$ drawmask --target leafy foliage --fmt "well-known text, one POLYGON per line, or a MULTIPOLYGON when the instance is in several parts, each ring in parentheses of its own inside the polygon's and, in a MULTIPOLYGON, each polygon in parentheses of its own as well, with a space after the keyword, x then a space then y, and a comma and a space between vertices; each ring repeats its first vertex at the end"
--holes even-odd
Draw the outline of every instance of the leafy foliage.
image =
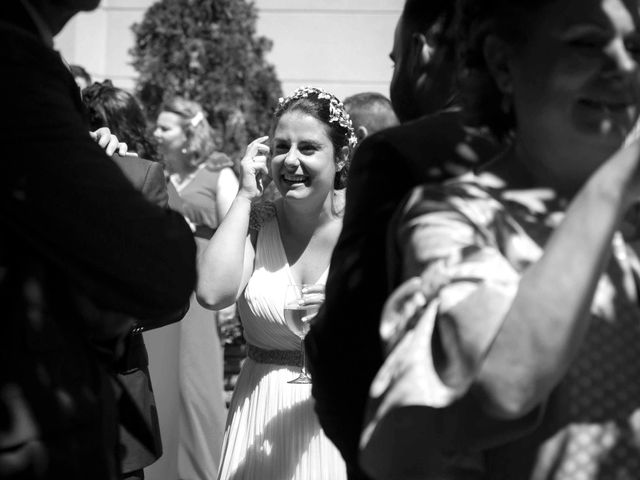
POLYGON ((256 36, 255 28, 257 13, 252 2, 244 0, 159 0, 148 9, 141 23, 133 25, 135 44, 131 51, 134 67, 139 74, 136 92, 151 119, 155 119, 163 101, 177 95, 199 102, 207 112, 209 122, 220 134, 222 141, 221 149, 232 156, 243 153, 248 142, 268 131, 273 112, 282 91, 273 66, 267 63, 264 56, 271 48, 272 42, 266 38, 256 36))

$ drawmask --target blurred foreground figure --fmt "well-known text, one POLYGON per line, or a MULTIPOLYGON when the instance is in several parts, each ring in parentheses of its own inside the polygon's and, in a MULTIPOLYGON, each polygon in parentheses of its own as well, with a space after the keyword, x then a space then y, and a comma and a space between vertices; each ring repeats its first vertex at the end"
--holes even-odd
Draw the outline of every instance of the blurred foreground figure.
POLYGON ((0 11, 1 65, 0 87, 6 93, 4 106, 10 114, 0 118, 0 140, 3 150, 5 178, 0 189, 0 304, 3 310, 0 332, 0 478, 113 479, 118 477, 116 402, 132 401, 111 381, 117 359, 122 355, 122 341, 133 327, 133 319, 159 318, 182 310, 195 281, 195 247, 188 228, 181 216, 150 205, 88 134, 77 84, 53 48, 53 37, 76 12, 96 8, 98 1, 28 1, 8 0, 0 11))
POLYGON ((357 465, 358 445, 369 385, 383 360, 383 353, 379 346, 378 327, 383 304, 394 285, 390 285, 386 262, 388 224, 395 209, 412 188, 424 182, 439 182, 465 172, 496 152, 497 146, 487 139, 481 129, 466 126, 459 109, 455 107, 454 70, 455 53, 450 39, 454 5, 452 0, 423 1, 408 0, 397 25, 391 57, 395 63, 391 89, 391 100, 397 116, 405 124, 384 130, 366 138, 357 148, 351 167, 343 229, 333 255, 326 291, 326 301, 306 340, 313 379, 313 392, 320 421, 327 434, 336 444, 347 461, 351 479, 366 478, 357 465))
POLYGON ((400 285, 387 303, 375 344, 382 342, 386 359, 372 383, 362 442, 361 466, 375 479, 635 479, 640 471, 640 311, 638 301, 640 262, 620 233, 626 211, 638 204, 640 192, 640 144, 626 140, 640 113, 639 76, 640 2, 636 0, 464 0, 461 4, 461 53, 465 107, 510 147, 475 172, 438 186, 428 185, 415 189, 398 211, 390 230, 390 284, 400 285))

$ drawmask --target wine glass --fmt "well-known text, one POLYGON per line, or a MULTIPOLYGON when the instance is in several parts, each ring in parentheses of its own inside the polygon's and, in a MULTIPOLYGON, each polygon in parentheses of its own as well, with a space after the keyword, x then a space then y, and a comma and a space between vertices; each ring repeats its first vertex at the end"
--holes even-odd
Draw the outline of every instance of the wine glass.
POLYGON ((301 372, 297 378, 288 382, 294 384, 307 384, 311 383, 311 379, 307 373, 306 364, 306 358, 304 346, 304 339, 310 328, 310 322, 312 318, 319 311, 320 303, 306 303, 310 298, 311 295, 324 292, 324 285, 292 284, 287 286, 285 297, 284 316, 287 324, 294 334, 300 338, 300 348, 302 359, 301 372))

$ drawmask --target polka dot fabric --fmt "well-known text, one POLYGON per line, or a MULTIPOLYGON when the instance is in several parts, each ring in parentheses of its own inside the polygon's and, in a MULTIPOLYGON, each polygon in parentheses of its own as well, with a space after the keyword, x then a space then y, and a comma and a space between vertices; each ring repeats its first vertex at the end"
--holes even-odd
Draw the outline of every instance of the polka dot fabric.
POLYGON ((612 258, 606 275, 600 285, 601 289, 610 283, 612 295, 604 301, 610 302, 593 315, 591 324, 585 340, 566 378, 565 385, 568 393, 570 426, 566 428, 567 441, 563 454, 564 459, 554 478, 561 480, 634 480, 640 478, 640 311, 636 299, 625 294, 624 284, 629 271, 621 267, 626 257, 618 255, 612 258))

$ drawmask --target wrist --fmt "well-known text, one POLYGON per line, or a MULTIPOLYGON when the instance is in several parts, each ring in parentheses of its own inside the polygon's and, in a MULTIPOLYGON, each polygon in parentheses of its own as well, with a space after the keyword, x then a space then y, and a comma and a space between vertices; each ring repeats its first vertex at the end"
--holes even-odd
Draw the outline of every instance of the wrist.
POLYGON ((251 192, 245 190, 241 188, 238 190, 237 197, 239 197, 244 198, 250 201, 251 201, 255 198, 255 194, 251 192))
POLYGON ((236 202, 245 203, 249 205, 253 202, 255 196, 252 195, 248 193, 241 190, 237 192, 236 198, 236 202))

